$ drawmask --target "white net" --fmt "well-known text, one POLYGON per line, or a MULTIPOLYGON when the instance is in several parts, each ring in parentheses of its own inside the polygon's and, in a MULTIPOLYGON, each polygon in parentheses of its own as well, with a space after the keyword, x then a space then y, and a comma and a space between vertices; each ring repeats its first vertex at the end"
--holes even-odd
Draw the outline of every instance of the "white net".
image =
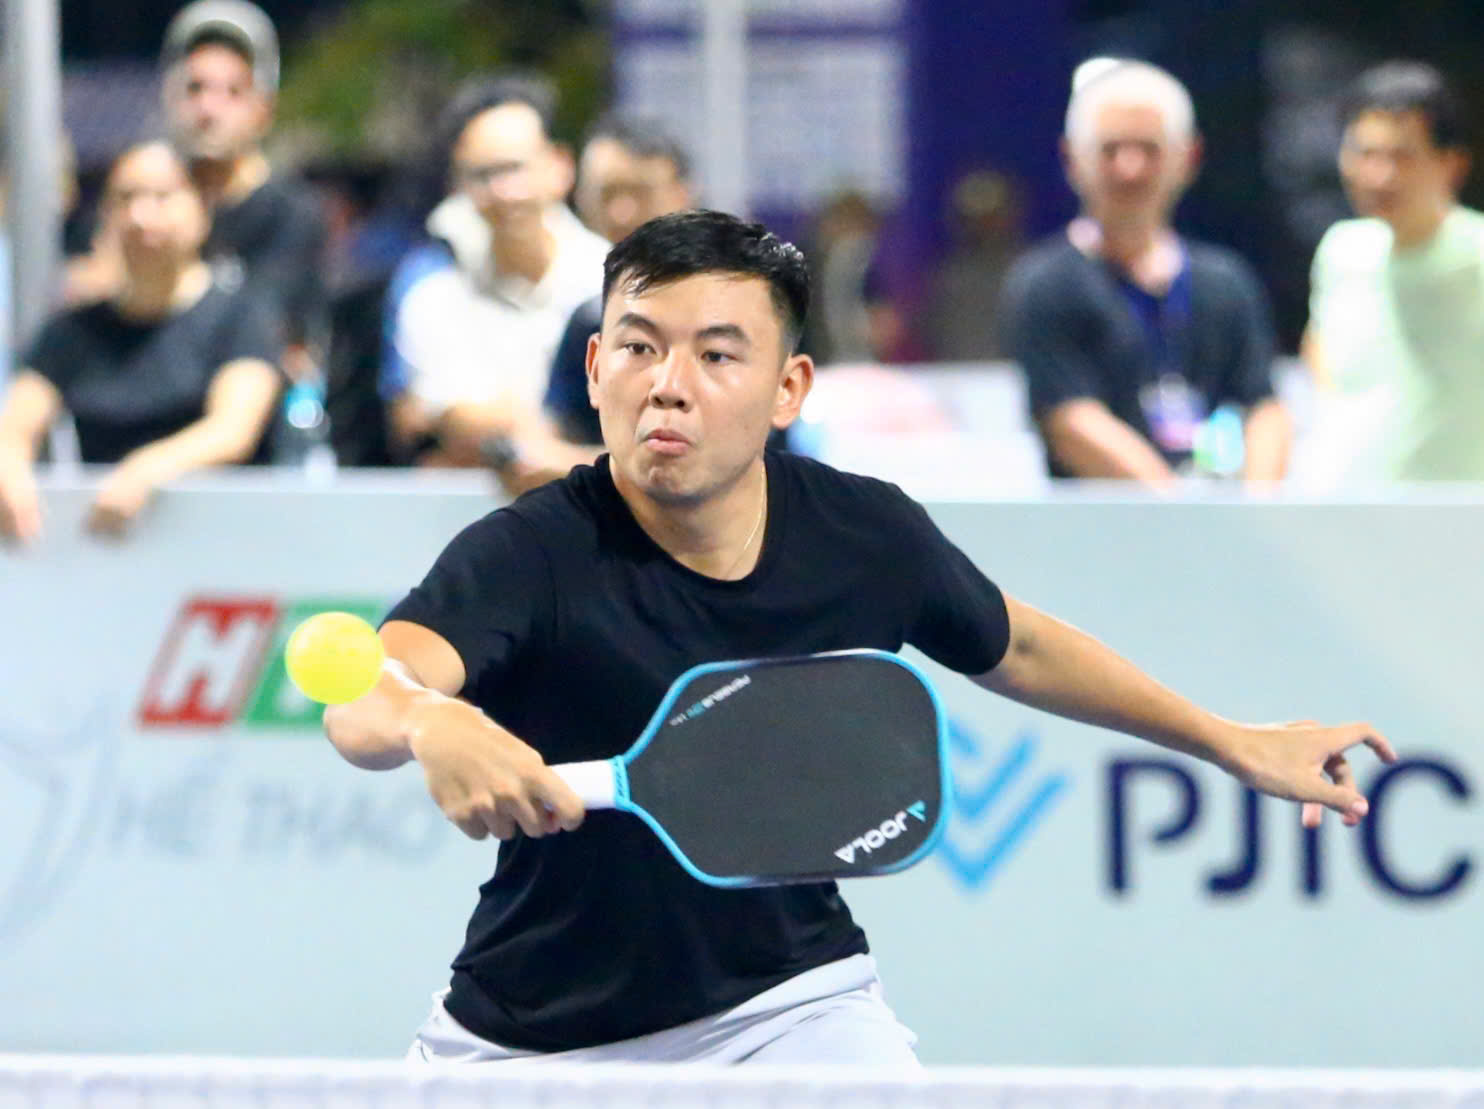
POLYGON ((509 1063, 487 1068, 317 1061, 36 1056, 0 1056, 0 1109, 359 1109, 679 1109, 693 1106, 708 1109, 1026 1109, 1300 1109, 1484 1109, 1484 1071, 1304 1071, 1161 1069, 1077 1070, 1003 1068, 942 1068, 908 1074, 811 1067, 670 1067, 647 1065, 565 1066, 509 1063))

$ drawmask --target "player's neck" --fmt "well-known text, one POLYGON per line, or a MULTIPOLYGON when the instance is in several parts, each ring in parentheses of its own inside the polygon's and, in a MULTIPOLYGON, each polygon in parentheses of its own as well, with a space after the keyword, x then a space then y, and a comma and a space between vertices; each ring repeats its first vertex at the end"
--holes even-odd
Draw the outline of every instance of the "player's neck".
POLYGON ((191 164, 191 175, 209 208, 238 202, 266 182, 271 175, 271 167, 261 150, 253 149, 235 158, 220 160, 199 159, 191 164))
POLYGON ((615 484, 642 530, 674 560, 699 574, 721 580, 736 580, 748 576, 756 566, 761 553, 768 512, 767 474, 761 457, 726 492, 693 505, 662 504, 633 487, 615 472, 615 484))
POLYGON ((116 311, 127 319, 150 320, 162 318, 190 307, 198 301, 210 285, 211 277, 209 266, 199 260, 193 260, 182 266, 169 265, 141 268, 127 274, 113 302, 116 311))

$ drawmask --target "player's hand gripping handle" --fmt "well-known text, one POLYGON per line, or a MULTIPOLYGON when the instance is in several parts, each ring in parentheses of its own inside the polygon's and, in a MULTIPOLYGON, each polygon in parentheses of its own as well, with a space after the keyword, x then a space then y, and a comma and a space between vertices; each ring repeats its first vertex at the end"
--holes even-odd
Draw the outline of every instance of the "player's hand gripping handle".
POLYGON ((612 809, 617 807, 618 797, 622 790, 621 782, 626 776, 620 759, 606 759, 554 765, 550 769, 563 780, 582 800, 586 809, 612 809))

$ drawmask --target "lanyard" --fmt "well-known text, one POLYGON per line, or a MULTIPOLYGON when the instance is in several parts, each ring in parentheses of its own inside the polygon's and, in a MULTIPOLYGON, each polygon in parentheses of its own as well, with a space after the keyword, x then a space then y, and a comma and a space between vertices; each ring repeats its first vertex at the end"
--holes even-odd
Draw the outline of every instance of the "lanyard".
POLYGON ((1189 334, 1191 314, 1191 282, 1188 258, 1182 246, 1179 271, 1163 296, 1154 295, 1136 285, 1121 271, 1113 270, 1113 275, 1134 317, 1139 322, 1157 379, 1170 375, 1185 378, 1189 360, 1189 334))

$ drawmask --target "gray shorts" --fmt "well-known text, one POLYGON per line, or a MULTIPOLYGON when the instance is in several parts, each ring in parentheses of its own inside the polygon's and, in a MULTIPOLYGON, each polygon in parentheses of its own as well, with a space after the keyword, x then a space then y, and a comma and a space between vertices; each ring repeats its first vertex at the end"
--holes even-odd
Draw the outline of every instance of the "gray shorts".
POLYGON ((799 974, 729 1010, 679 1026, 624 1041, 554 1053, 543 1053, 507 1048, 474 1035, 449 1016, 442 1002, 447 990, 435 995, 431 1014, 418 1031, 407 1056, 409 1061, 447 1063, 520 1062, 701 1062, 719 1064, 754 1062, 785 1064, 849 1063, 916 1068, 921 1066, 913 1049, 917 1037, 899 1021, 885 1001, 872 956, 856 955, 799 974))

